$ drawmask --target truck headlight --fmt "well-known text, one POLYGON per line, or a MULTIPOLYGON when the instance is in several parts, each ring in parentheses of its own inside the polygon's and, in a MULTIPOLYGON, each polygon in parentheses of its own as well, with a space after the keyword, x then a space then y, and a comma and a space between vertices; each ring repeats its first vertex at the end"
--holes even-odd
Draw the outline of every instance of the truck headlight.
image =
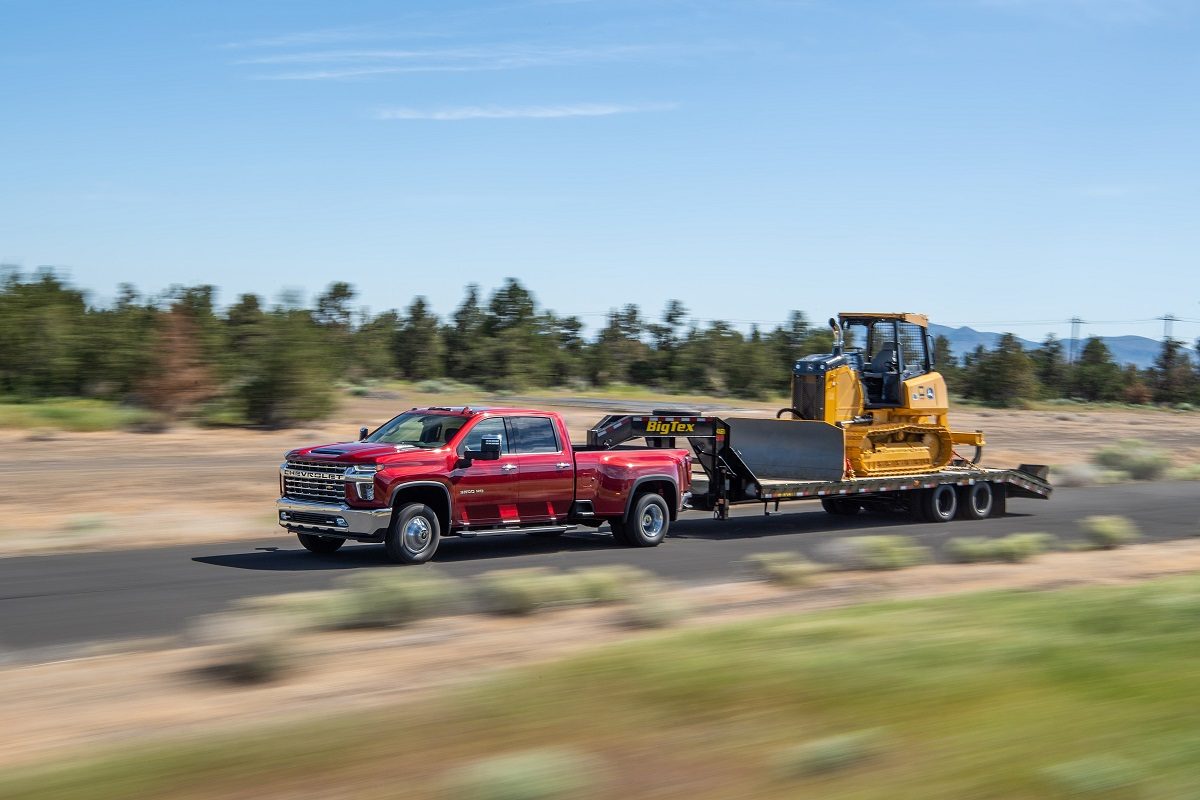
POLYGON ((375 498, 375 487, 373 483, 360 483, 355 483, 356 492, 359 499, 367 501, 373 501, 375 498))

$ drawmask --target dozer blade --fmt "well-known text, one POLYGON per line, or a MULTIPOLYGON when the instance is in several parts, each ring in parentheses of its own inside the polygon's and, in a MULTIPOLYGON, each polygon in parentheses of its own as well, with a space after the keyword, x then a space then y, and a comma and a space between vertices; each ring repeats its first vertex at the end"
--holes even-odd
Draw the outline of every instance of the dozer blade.
POLYGON ((729 446, 758 480, 842 480, 845 470, 845 447, 842 429, 824 422, 746 418, 726 418, 729 431, 729 446))

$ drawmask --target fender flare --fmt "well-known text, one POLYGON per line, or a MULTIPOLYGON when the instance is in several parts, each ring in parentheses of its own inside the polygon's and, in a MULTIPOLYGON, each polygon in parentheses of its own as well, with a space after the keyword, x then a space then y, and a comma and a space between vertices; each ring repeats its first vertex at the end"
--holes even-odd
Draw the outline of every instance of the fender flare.
POLYGON ((665 482, 671 485, 675 493, 674 501, 668 504, 673 520, 678 512, 678 505, 680 501, 680 493, 677 479, 671 475, 663 474, 642 476, 635 481, 629 492, 629 498, 626 503, 625 514, 626 518, 632 512, 634 499, 638 496, 638 488, 647 483, 654 483, 665 482))
POLYGON ((402 483, 395 486, 390 490, 388 500, 388 506, 394 510, 397 495, 402 491, 409 488, 429 486, 438 488, 445 494, 447 505, 448 521, 452 524, 454 519, 453 514, 453 499, 450 490, 444 483, 434 480, 416 480, 402 483))

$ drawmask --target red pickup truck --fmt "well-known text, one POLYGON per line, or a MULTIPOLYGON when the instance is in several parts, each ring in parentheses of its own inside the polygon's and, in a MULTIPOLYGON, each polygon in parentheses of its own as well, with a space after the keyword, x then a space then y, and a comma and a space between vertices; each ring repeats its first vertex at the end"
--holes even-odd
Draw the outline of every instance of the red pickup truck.
POLYGON ((607 448, 572 445, 562 418, 552 412, 511 408, 431 408, 406 411, 369 434, 364 427, 357 442, 302 448, 289 452, 280 468, 279 524, 296 533, 302 546, 315 553, 334 553, 349 539, 384 543, 389 559, 405 563, 424 563, 433 557, 442 536, 513 532, 553 537, 580 525, 595 527, 608 522, 618 543, 649 548, 659 544, 690 493, 691 455, 687 450, 629 447, 607 448))

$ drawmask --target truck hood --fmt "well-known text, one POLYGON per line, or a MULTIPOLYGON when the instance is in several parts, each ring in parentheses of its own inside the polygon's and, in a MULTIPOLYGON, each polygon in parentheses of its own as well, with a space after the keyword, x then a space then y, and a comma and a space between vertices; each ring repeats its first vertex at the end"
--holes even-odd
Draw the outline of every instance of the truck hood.
POLYGON ((349 464, 371 462, 386 458, 391 462, 399 454, 410 454, 418 456, 427 455, 432 450, 408 445, 400 445, 365 442, 345 442, 301 448, 290 451, 286 456, 289 460, 300 458, 349 464))

